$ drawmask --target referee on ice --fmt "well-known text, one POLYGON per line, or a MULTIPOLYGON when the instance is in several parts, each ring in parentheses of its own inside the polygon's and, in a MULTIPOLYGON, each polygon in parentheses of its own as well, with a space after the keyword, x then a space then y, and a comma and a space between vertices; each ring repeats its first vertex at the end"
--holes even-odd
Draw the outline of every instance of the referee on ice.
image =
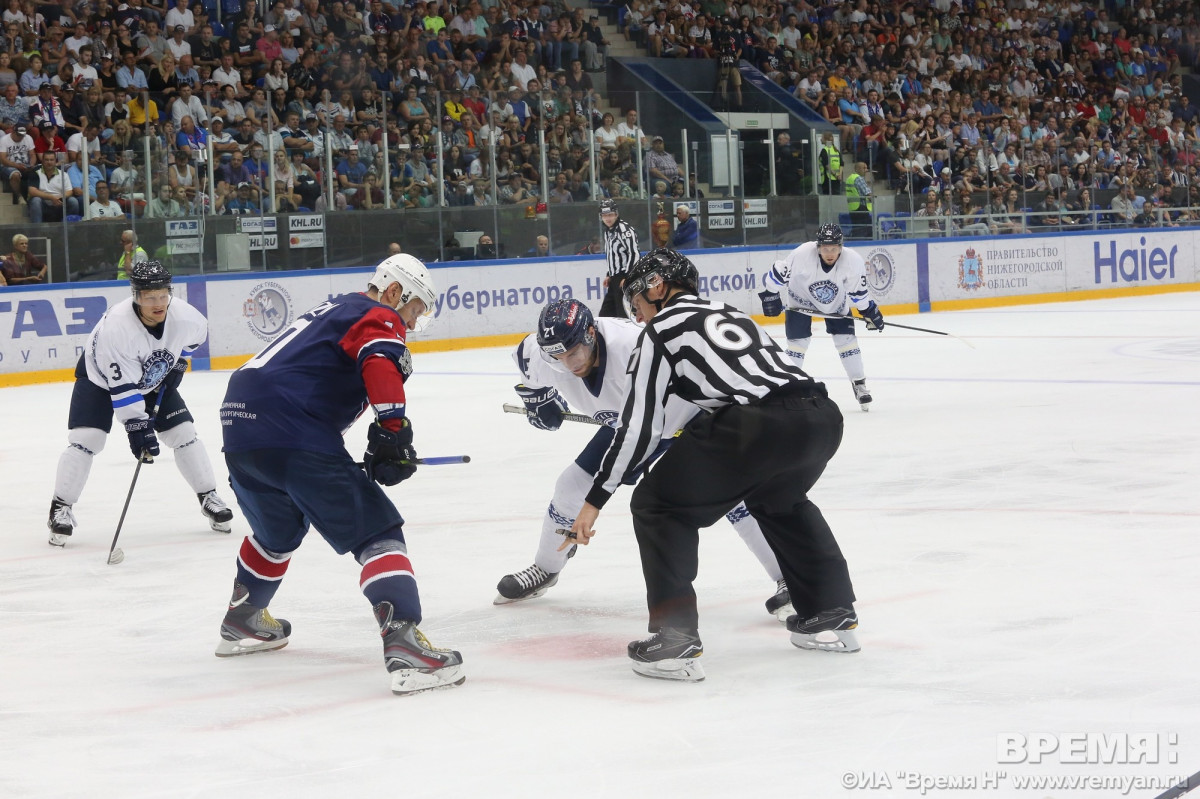
POLYGON ((798 615, 786 620, 792 643, 801 648, 837 652, 857 652, 855 598, 846 563, 833 534, 817 506, 806 497, 841 443, 843 420, 822 384, 814 381, 747 315, 728 305, 698 298, 698 270, 684 255, 661 247, 638 259, 625 278, 624 295, 634 317, 646 325, 628 365, 631 375, 619 427, 572 528, 574 542, 588 545, 597 516, 626 473, 650 456, 651 443, 661 439, 666 398, 674 394, 710 412, 696 416, 633 492, 631 509, 647 590, 650 638, 629 643, 628 652, 634 671, 648 677, 693 681, 703 680, 696 597, 692 585, 697 573, 698 532, 744 500, 776 555, 798 615))

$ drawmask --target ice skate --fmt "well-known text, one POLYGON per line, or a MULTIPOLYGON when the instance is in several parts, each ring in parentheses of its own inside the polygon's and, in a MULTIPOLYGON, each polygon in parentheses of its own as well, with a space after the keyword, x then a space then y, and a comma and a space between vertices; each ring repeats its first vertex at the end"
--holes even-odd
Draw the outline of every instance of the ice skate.
POLYGON ((450 687, 462 684, 466 678, 462 671, 462 657, 457 651, 432 646, 412 620, 393 620, 394 608, 390 602, 381 602, 373 608, 383 638, 385 665, 392 678, 391 685, 392 692, 397 695, 406 695, 434 689, 450 687))
POLYGON ((869 406, 872 401, 872 397, 864 379, 852 381, 853 388, 856 399, 860 405, 861 410, 865 412, 869 412, 869 406))
POLYGON ((796 614, 790 598, 790 593, 784 580, 780 578, 777 582, 777 592, 765 602, 765 606, 768 612, 776 616, 780 623, 785 623, 788 617, 796 614))
POLYGON ((854 632, 858 625, 857 613, 852 609, 844 608, 834 608, 820 613, 806 620, 795 614, 786 620, 787 628, 791 634, 791 642, 799 648, 833 652, 850 653, 859 651, 861 647, 854 632))
POLYGON ((706 677, 698 658, 703 654, 702 644, 697 633, 676 628, 664 627, 649 638, 631 642, 628 646, 628 653, 634 672, 640 675, 660 679, 699 682, 706 677))
POLYGON ((204 515, 208 521, 212 530, 216 532, 227 533, 231 532, 231 521, 233 517, 232 510, 220 499, 215 489, 197 496, 204 515))
POLYGON ((497 586, 498 594, 494 601, 495 605, 507 604, 539 597, 558 582, 558 573, 548 573, 535 564, 521 571, 504 576, 497 586))
POLYGON ((47 525, 50 531, 48 543, 52 546, 63 548, 68 537, 72 535, 76 522, 73 515, 72 506, 56 498, 52 499, 47 525))
POLYGON ((257 608, 247 604, 249 592, 245 586, 235 582, 234 592, 226 615, 221 625, 221 640, 215 652, 218 657, 227 657, 283 648, 287 645, 291 627, 288 621, 274 619, 266 608, 257 608))

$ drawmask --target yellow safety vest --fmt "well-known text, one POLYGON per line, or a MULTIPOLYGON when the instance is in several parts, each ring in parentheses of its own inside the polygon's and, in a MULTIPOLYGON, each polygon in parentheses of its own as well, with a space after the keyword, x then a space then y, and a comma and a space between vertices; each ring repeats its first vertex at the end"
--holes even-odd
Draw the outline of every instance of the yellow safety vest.
POLYGON ((139 246, 132 253, 133 256, 128 265, 126 261, 128 253, 123 252, 118 261, 116 278, 119 280, 124 280, 128 278, 126 271, 127 267, 135 263, 149 261, 148 255, 144 249, 139 246))
POLYGON ((827 154, 828 164, 822 164, 822 182, 841 179, 841 155, 834 145, 830 144, 823 146, 823 150, 827 154))
POLYGON ((845 193, 848 203, 848 211, 853 212, 863 210, 871 213, 872 207, 871 199, 869 195, 860 195, 856 186, 857 175, 846 182, 845 189, 845 193))

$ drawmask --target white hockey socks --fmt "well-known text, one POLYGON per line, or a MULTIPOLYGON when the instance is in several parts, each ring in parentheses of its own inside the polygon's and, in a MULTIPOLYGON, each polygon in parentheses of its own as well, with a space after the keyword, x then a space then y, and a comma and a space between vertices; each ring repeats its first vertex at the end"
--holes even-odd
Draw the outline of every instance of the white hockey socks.
POLYGON ((104 449, 107 437, 107 433, 100 429, 83 427, 70 430, 68 434, 68 447, 60 457, 55 479, 55 496, 67 505, 72 505, 77 502, 88 479, 94 456, 104 449))
POLYGON ((725 515, 752 553, 757 558, 771 580, 777 582, 782 579, 782 574, 776 557, 766 540, 757 521, 751 516, 744 503, 741 503, 725 515))
POLYGON ((593 477, 573 462, 562 473, 556 483, 554 494, 543 520, 542 530, 534 563, 549 574, 556 574, 564 568, 569 557, 569 547, 559 551, 564 541, 564 536, 557 533, 558 529, 570 529, 575 520, 575 515, 582 506, 593 481, 593 477))
POLYGON ((787 354, 791 357, 798 367, 803 368, 804 359, 811 340, 811 336, 801 339, 787 339, 787 354))
POLYGON ((862 361, 860 348, 856 335, 850 334, 834 334, 832 338, 840 357, 844 369, 849 378, 853 381, 865 379, 865 369, 862 361))
POLYGON ((194 425, 190 422, 185 422, 169 430, 161 432, 158 436, 161 441, 172 449, 177 467, 186 481, 195 493, 203 494, 216 489, 216 479, 204 443, 197 437, 194 425))

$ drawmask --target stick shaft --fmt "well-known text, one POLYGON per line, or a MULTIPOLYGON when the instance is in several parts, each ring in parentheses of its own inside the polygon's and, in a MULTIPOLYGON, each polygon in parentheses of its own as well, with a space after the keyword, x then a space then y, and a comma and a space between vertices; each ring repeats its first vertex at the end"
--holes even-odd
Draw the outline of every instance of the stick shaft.
POLYGON ((141 467, 144 461, 139 457, 129 489, 108 554, 109 560, 116 548, 117 543, 131 500, 141 467))
MULTIPOLYGON (((116 548, 117 543, 131 500, 141 467, 148 457, 144 450, 137 460, 137 464, 109 551, 109 562, 111 565, 111 557, 116 548)), ((173 369, 161 384, 156 399, 154 407, 150 414, 151 419, 156 419, 164 397, 168 390, 177 387, 182 377, 182 372, 173 369)))
MULTIPOLYGON (((952 334, 942 331, 907 325, 890 321, 885 321, 885 327, 888 326, 920 332, 946 336, 951 336, 952 334)), ((866 320, 861 317, 850 315, 814 314, 826 318, 848 319, 866 322, 866 320)))
MULTIPOLYGON (((574 422, 599 426, 604 424, 591 416, 584 414, 566 412, 562 414, 564 420, 574 422)), ((503 404, 503 410, 508 413, 517 414, 526 416, 529 414, 524 407, 513 404, 503 404)))

